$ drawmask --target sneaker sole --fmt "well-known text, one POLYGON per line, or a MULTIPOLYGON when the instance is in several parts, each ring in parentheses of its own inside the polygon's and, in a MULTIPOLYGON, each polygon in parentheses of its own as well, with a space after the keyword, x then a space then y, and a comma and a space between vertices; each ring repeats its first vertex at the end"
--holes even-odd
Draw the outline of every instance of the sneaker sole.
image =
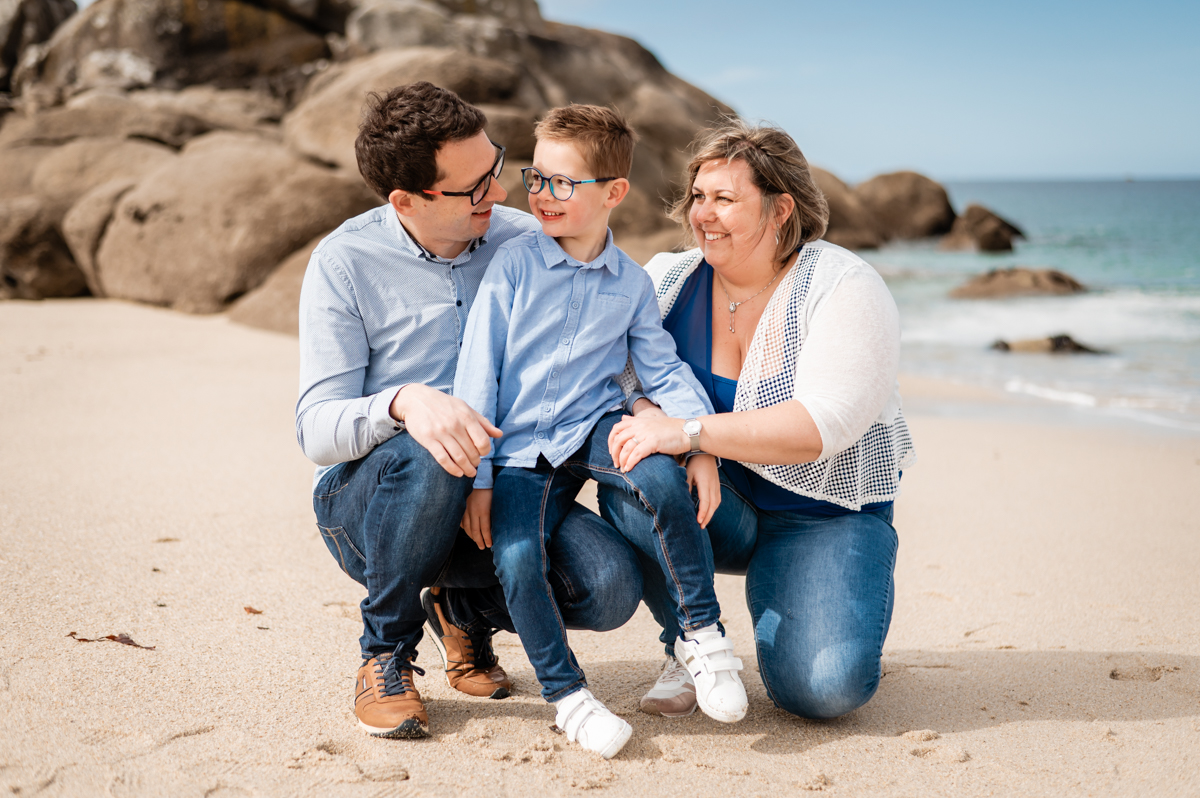
POLYGON ((389 729, 369 726, 360 720, 359 727, 369 735, 375 737, 393 739, 417 739, 429 737, 429 731, 427 725, 414 718, 410 718, 395 728, 389 729))
POLYGON ((706 706, 706 702, 702 701, 697 692, 697 704, 705 715, 721 723, 735 723, 740 721, 746 717, 748 707, 743 709, 739 714, 733 715, 719 712, 710 706, 706 706))
MULTIPOLYGON (((440 636, 431 621, 427 620, 424 625, 436 649, 443 664, 443 674, 447 680, 447 684, 458 692, 456 688, 451 684, 447 670, 449 666, 446 650, 440 636)), ((506 698, 510 696, 510 692, 507 688, 501 687, 497 687, 495 691, 486 698, 497 700, 506 698)))
POLYGON ((606 760, 610 759, 620 752, 632 735, 633 728, 627 723, 624 728, 621 734, 611 742, 604 750, 596 752, 606 760))
POLYGON ((644 699, 640 704, 640 710, 644 713, 650 715, 671 718, 678 718, 691 716, 696 711, 698 704, 694 702, 688 711, 680 712, 671 712, 663 711, 657 704, 657 699, 644 699))

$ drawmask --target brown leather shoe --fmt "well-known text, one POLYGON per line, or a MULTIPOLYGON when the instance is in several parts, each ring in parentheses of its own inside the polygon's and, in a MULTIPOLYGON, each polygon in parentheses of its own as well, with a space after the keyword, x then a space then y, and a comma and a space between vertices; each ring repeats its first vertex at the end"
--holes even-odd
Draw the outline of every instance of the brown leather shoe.
POLYGON ((423 738, 429 735, 427 714, 420 695, 413 685, 412 678, 413 671, 423 674, 422 670, 409 662, 399 663, 389 653, 368 659, 358 671, 355 690, 355 714, 362 729, 372 736, 388 738, 423 738))
POLYGON ((500 665, 491 647, 490 634, 471 636, 451 624, 443 606, 441 588, 434 587, 425 591, 422 596, 422 603, 427 615, 426 627, 442 658, 448 683, 455 689, 472 696, 502 699, 510 695, 512 683, 500 665))

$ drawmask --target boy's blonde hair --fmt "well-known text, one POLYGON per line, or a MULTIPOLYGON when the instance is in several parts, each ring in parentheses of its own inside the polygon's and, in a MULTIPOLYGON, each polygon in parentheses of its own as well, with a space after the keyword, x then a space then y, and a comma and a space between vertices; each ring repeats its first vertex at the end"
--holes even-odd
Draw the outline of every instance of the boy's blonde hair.
POLYGON ((639 137, 621 114, 614 109, 592 105, 573 104, 551 110, 535 127, 535 137, 539 140, 569 141, 575 144, 584 160, 597 178, 628 178, 632 167, 634 145, 639 137))

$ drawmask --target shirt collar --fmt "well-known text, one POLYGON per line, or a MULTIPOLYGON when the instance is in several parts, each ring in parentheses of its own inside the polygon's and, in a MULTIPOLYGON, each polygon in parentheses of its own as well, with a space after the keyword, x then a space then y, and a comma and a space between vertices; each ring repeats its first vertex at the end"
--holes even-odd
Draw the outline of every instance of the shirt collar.
POLYGON ((389 204, 387 212, 388 222, 402 248, 412 255, 426 260, 430 262, 446 265, 464 262, 470 259, 470 255, 487 241, 487 233, 471 241, 466 249, 453 259, 446 259, 436 255, 428 250, 418 242, 401 222, 397 213, 389 204))
POLYGON ((551 268, 564 262, 575 268, 594 268, 607 267, 614 276, 619 275, 620 263, 619 251, 614 245, 612 232, 610 228, 606 233, 605 246, 600 255, 592 262, 586 263, 577 260, 571 256, 551 237, 540 230, 536 231, 537 240, 546 266, 551 268))

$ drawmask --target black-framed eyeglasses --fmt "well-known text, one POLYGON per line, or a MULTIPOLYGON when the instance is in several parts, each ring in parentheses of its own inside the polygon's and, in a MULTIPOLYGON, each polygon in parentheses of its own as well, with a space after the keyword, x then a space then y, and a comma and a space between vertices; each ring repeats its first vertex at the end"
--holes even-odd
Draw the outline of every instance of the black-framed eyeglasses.
POLYGON ((556 174, 549 177, 544 176, 536 167, 526 167, 521 170, 523 184, 530 194, 537 194, 547 185, 549 185, 551 195, 556 199, 563 201, 570 199, 576 185, 607 182, 620 179, 616 177, 610 177, 585 180, 575 180, 562 174, 556 174))
POLYGON ((482 177, 479 181, 470 191, 462 192, 431 190, 422 190, 422 192, 431 195, 455 197, 460 196, 470 197, 472 206, 478 205, 488 193, 492 179, 498 179, 503 168, 506 150, 504 146, 491 142, 497 150, 496 159, 490 171, 482 177))

